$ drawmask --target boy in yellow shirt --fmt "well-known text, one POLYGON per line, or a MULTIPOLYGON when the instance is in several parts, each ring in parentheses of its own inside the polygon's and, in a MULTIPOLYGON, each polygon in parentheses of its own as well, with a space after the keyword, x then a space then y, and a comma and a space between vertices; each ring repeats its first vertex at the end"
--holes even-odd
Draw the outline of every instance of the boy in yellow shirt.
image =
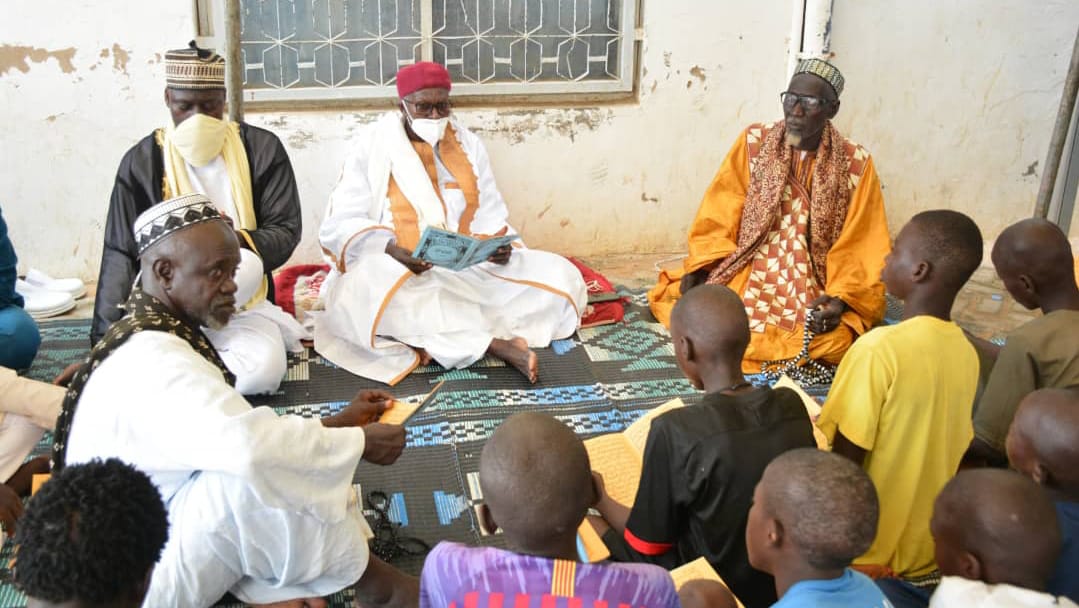
POLYGON ((912 605, 901 596, 912 596, 923 607, 939 578, 929 526, 935 497, 954 474, 973 435, 971 415, 979 372, 978 355, 960 327, 951 321, 950 313, 956 295, 982 261, 982 236, 972 219, 952 210, 933 210, 915 215, 896 237, 894 249, 886 259, 882 279, 888 291, 905 302, 902 323, 874 329, 855 342, 840 365, 818 423, 836 452, 863 466, 877 488, 880 499, 880 522, 876 539, 868 551, 854 562, 855 567, 875 576, 892 577, 878 583, 896 606, 912 605))

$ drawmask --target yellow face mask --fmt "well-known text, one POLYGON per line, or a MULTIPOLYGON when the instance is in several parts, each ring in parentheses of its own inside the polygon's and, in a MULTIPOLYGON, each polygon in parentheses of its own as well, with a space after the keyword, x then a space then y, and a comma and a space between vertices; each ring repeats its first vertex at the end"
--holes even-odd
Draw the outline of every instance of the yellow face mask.
POLYGON ((188 118, 173 128, 169 139, 183 158, 194 167, 203 167, 220 154, 225 141, 227 125, 225 121, 204 114, 198 113, 188 118))

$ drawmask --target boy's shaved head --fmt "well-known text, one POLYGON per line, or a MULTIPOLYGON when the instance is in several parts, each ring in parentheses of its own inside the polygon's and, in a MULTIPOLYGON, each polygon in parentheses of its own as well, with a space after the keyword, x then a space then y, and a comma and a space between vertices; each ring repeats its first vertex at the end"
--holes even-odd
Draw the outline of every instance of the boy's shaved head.
POLYGON ((1043 589, 1055 566, 1061 547, 1060 531, 1054 506, 1047 493, 1027 478, 1015 472, 996 469, 969 469, 961 471, 948 483, 937 497, 931 522, 931 529, 936 545, 936 556, 942 575, 981 580, 990 584, 1007 584, 1038 590, 1043 589))
POLYGON ((507 539, 517 550, 549 546, 555 538, 575 535, 577 529, 595 499, 589 458, 582 442, 569 427, 549 415, 536 413, 520 413, 509 418, 496 430, 483 448, 480 466, 480 482, 484 500, 495 521, 502 529, 507 539))
POLYGON ((1048 219, 1030 218, 1016 222, 1002 232, 993 247, 993 265, 1010 295, 1025 308, 1034 309, 1049 306, 1053 308, 1075 308, 1075 298, 1079 297, 1070 245, 1064 232, 1048 219), (1061 297, 1073 299, 1073 303, 1062 306, 1061 297))
POLYGON ((768 514, 780 522, 786 535, 809 565, 819 569, 843 568, 868 550, 876 535, 879 512, 878 498, 874 485, 862 468, 849 459, 813 448, 801 448, 786 452, 775 458, 767 467, 760 483, 768 514))
POLYGON ((1002 269, 1012 272, 1021 272, 1044 281, 1053 282, 1063 280, 1074 281, 1072 250, 1067 237, 1057 225, 1043 218, 1028 218, 1011 225, 1002 232, 995 243, 992 252, 992 259, 999 272, 1002 269))
POLYGON ((917 244, 923 258, 930 263, 944 284, 958 289, 967 281, 981 263, 983 255, 983 244, 982 235, 976 223, 969 217, 956 211, 942 209, 922 212, 912 217, 909 223, 917 229, 917 244))
POLYGON ((671 336, 688 336, 692 341, 699 359, 706 362, 711 362, 727 359, 741 360, 750 339, 748 320, 742 299, 728 287, 720 285, 702 285, 689 291, 677 301, 671 315, 671 336))
POLYGON ((1021 401, 1009 431, 1006 443, 1009 460, 1014 468, 1039 483, 1061 491, 1067 495, 1079 497, 1079 389, 1040 389, 1029 394, 1021 401))

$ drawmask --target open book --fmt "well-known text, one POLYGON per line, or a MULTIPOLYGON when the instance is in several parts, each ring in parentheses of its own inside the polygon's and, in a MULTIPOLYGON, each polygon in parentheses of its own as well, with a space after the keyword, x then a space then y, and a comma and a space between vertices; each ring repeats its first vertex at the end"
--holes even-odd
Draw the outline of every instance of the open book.
MULTIPOLYGON (((616 501, 631 508, 635 500, 642 472, 644 451, 652 420, 666 412, 684 405, 681 399, 676 398, 647 412, 622 432, 602 435, 583 441, 589 456, 591 468, 602 476, 607 494, 616 501)), ((587 518, 578 529, 581 558, 592 563, 608 558, 609 552, 587 518)))
POLYGON ((637 492, 642 471, 643 455, 652 420, 666 412, 684 405, 681 399, 676 398, 647 412, 622 432, 603 435, 586 440, 584 444, 589 456, 592 469, 601 474, 607 494, 616 501, 629 507, 633 505, 637 492))
POLYGON ((420 259, 435 265, 458 271, 487 260, 498 249, 519 238, 517 234, 480 239, 466 235, 426 226, 419 241, 412 254, 414 258, 420 259))
POLYGON ((418 402, 407 402, 394 399, 389 408, 384 411, 379 417, 378 422, 386 424, 405 425, 414 413, 429 402, 446 381, 442 380, 418 402))
POLYGON ((815 440, 819 449, 824 450, 830 450, 826 437, 816 424, 821 412, 822 407, 796 383, 785 374, 773 385, 773 389, 783 388, 787 388, 794 391, 801 399, 806 409, 812 425, 815 440))
MULTIPOLYGON (((710 580, 718 582, 729 588, 725 582, 712 567, 705 557, 700 557, 695 560, 681 566, 670 571, 671 578, 673 579, 676 589, 679 590, 688 582, 692 580, 710 580)), ((739 608, 743 608, 742 603, 735 597, 739 608)))

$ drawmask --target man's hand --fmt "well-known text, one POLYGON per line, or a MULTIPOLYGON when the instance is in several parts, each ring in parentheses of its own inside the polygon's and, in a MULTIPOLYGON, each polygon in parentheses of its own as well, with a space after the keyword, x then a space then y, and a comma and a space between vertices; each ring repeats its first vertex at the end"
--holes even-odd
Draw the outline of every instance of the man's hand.
POLYGON ((81 362, 77 362, 69 365, 58 375, 53 379, 52 383, 57 386, 68 387, 68 386, 76 373, 83 363, 81 362))
POLYGON ((507 244, 495 250, 495 251, 486 261, 500 265, 504 265, 508 263, 513 249, 511 245, 507 244))
POLYGON ((16 526, 16 520, 22 516, 23 512, 23 504, 17 493, 10 487, 5 484, 0 484, 0 525, 7 536, 10 537, 15 534, 16 526))
POLYGON ((680 293, 684 295, 693 288, 702 284, 707 280, 710 269, 706 268, 702 268, 693 272, 685 274, 682 278, 680 284, 680 293))
POLYGON ((841 299, 825 294, 819 297, 809 304, 810 309, 814 311, 813 328, 817 334, 827 333, 836 329, 839 325, 841 316, 848 308, 847 304, 841 299))
POLYGON ((380 390, 365 390, 359 392, 350 404, 337 413, 322 419, 323 425, 327 427, 358 427, 366 425, 372 422, 389 407, 394 398, 388 393, 380 390))
POLYGON ((372 423, 363 427, 366 441, 363 459, 375 464, 388 465, 396 461, 404 449, 405 443, 405 428, 401 426, 378 423, 372 423))
POLYGON ((624 533, 630 513, 630 507, 617 502, 607 494, 602 475, 596 471, 592 471, 594 489, 597 495, 597 501, 594 506, 601 514, 608 526, 620 535, 624 533))
POLYGON ((386 244, 385 252, 412 272, 418 275, 430 269, 433 265, 428 262, 412 257, 412 252, 405 248, 399 246, 392 242, 386 244))

